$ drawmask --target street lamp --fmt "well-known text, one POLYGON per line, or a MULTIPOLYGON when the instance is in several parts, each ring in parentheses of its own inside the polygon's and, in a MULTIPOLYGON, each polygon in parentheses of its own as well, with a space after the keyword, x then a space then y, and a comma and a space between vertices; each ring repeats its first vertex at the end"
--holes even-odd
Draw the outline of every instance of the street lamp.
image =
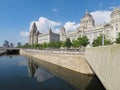
POLYGON ((102 32, 102 46, 104 46, 104 27, 103 25, 102 32))

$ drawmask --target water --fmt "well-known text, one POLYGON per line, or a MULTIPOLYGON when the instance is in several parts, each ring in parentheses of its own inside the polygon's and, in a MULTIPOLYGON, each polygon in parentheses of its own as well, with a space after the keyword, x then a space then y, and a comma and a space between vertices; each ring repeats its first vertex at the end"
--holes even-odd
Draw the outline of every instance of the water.
POLYGON ((0 59, 0 90, 105 90, 104 88, 97 78, 93 76, 89 76, 81 74, 77 72, 72 71, 68 69, 48 63, 45 62, 40 60, 29 58, 17 55, 15 56, 1 56, 0 59))

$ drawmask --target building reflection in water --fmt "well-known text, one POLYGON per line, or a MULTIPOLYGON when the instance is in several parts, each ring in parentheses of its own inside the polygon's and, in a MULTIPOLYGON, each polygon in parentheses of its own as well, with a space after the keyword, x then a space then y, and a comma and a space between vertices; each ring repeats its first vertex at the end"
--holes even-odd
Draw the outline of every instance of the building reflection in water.
POLYGON ((30 76, 35 78, 40 82, 42 82, 48 79, 52 78, 56 76, 61 78, 62 81, 64 79, 65 81, 78 88, 81 90, 105 90, 105 89, 101 83, 97 78, 95 75, 87 75, 76 72, 62 67, 46 62, 45 62, 41 60, 35 59, 33 61, 33 58, 28 57, 29 60, 28 61, 29 72, 30 76), (46 72, 45 70, 49 71, 47 70, 49 70, 50 73, 46 72), (50 74, 51 72, 52 74, 52 75, 50 74))
POLYGON ((30 58, 28 61, 28 67, 29 75, 32 77, 34 77, 35 73, 39 66, 32 60, 30 58))
POLYGON ((29 74, 30 76, 37 79, 37 81, 42 82, 46 80, 54 77, 54 75, 52 75, 39 66, 39 64, 31 59, 29 57, 28 64, 29 69, 28 67, 29 74))

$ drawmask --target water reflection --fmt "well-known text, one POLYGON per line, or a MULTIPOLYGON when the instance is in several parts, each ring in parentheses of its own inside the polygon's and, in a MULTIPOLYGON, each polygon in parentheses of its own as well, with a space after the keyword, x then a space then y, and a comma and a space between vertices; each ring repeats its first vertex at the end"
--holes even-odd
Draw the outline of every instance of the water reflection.
POLYGON ((71 70, 55 65, 52 64, 47 62, 41 61, 43 60, 34 59, 29 57, 29 62, 28 60, 29 66, 29 72, 31 76, 37 78, 38 81, 41 82, 42 82, 53 77, 54 77, 54 75, 59 77, 63 80, 63 79, 70 83, 72 85, 80 89, 81 90, 105 90, 105 89, 101 83, 100 82, 95 75, 91 76, 92 75, 85 75, 71 70), (43 70, 42 68, 46 69, 47 71, 48 69, 50 73, 51 72, 53 75, 52 75, 47 72, 44 71, 46 70, 43 70), (41 67, 43 67, 41 68, 39 68, 39 66, 41 67))
POLYGON ((39 66, 32 60, 29 59, 28 62, 28 67, 29 75, 32 77, 34 77, 36 70, 36 68, 37 70, 39 66))
MULTIPOLYGON (((53 74, 53 71, 51 75, 50 71, 43 69, 39 63, 33 60, 33 58, 28 58, 28 70, 30 77, 34 78, 40 83, 47 83, 52 84, 53 82, 54 86, 52 87, 60 87, 58 86, 62 84, 59 83, 59 85, 57 84, 59 80, 62 80, 60 79, 59 78, 57 82, 55 82, 53 81, 57 78, 56 75, 53 74)), ((70 88, 71 86, 71 90, 80 90, 78 88, 71 85, 67 82, 63 80, 61 81, 64 81, 64 84, 69 86, 70 88)), ((63 85, 62 85, 61 90, 63 87, 63 90, 65 86, 63 85)), ((68 89, 70 89, 69 87, 68 89)))
POLYGON ((60 79, 54 75, 50 73, 48 72, 50 71, 45 70, 39 66, 41 65, 37 63, 30 59, 28 60, 27 58, 20 56, 12 56, 12 58, 9 58, 9 56, 2 56, 4 57, 0 57, 0 90, 77 90, 76 88, 63 80, 60 79), (29 71, 29 76, 28 74, 29 71))
POLYGON ((39 82, 42 82, 46 80, 54 77, 54 75, 52 75, 41 68, 38 68, 36 71, 35 76, 39 82))
POLYGON ((19 66, 28 66, 28 61, 26 60, 22 61, 24 60, 20 60, 19 62, 19 66))
POLYGON ((30 76, 35 78, 40 82, 42 82, 53 77, 54 77, 54 76, 44 70, 45 69, 39 68, 39 65, 34 61, 30 59, 28 61, 28 67, 29 67, 28 71, 30 76))
POLYGON ((14 56, 10 55, 9 58, 12 58, 14 56))

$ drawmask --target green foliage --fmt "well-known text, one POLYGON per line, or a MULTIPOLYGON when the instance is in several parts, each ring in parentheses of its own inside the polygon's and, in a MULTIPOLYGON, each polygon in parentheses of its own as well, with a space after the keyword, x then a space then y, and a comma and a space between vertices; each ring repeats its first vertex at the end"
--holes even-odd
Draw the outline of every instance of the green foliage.
POLYGON ((68 48, 70 48, 72 45, 70 38, 67 38, 65 42, 64 41, 64 46, 68 48))
POLYGON ((75 48, 80 47, 80 45, 79 40, 73 40, 72 42, 72 46, 75 48))
POLYGON ((47 48, 47 46, 48 46, 46 42, 45 41, 42 45, 43 48, 47 48))
POLYGON ((118 38, 117 37, 115 43, 120 44, 120 32, 118 38))
POLYGON ((112 44, 111 40, 105 39, 105 40, 104 44, 107 45, 111 45, 112 44))
POLYGON ((61 47, 65 47, 65 42, 63 41, 61 41, 61 47))
POLYGON ((60 48, 61 46, 61 42, 59 41, 57 42, 52 42, 48 43, 48 47, 51 48, 60 48))
POLYGON ((84 37, 80 37, 76 40, 74 40, 71 42, 70 38, 67 38, 66 41, 50 42, 50 43, 36 44, 32 45, 32 46, 28 44, 22 46, 21 48, 30 48, 39 49, 52 48, 56 48, 65 47, 70 48, 72 46, 75 48, 82 46, 87 46, 85 45, 89 44, 88 40, 86 36, 82 36, 84 37))
MULTIPOLYGON (((93 44, 92 42, 93 47, 100 46, 102 45, 102 34, 99 36, 95 39, 94 38, 93 44)), ((110 40, 106 39, 106 36, 104 34, 104 45, 111 45, 112 44, 110 40)))
POLYGON ((92 43, 93 47, 99 46, 102 45, 102 35, 99 36, 95 39, 94 39, 92 43))
POLYGON ((23 45, 16 48, 30 48, 32 46, 30 45, 27 44, 23 45))
POLYGON ((80 46, 82 46, 86 47, 89 43, 89 38, 88 40, 87 36, 81 36, 83 37, 79 37, 78 39, 80 46))
POLYGON ((39 44, 35 44, 31 47, 35 48, 39 47, 39 44))
POLYGON ((56 43, 56 48, 60 48, 62 44, 62 43, 63 42, 59 41, 57 42, 56 43))

